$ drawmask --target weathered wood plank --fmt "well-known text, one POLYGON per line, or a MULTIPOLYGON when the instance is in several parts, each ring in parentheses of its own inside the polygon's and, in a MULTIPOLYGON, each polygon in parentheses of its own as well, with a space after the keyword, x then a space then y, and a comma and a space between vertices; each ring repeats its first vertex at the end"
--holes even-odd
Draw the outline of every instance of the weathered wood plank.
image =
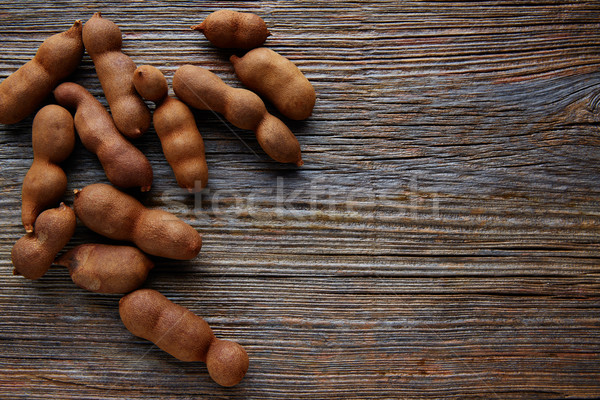
MULTIPOLYGON (((31 58, 43 39, 100 10, 122 27, 125 51, 139 64, 149 63, 163 69, 169 80, 180 64, 192 63, 208 67, 232 85, 239 86, 228 60, 229 52, 210 47, 202 35, 188 29, 212 11, 226 6, 261 14, 273 33, 266 44, 296 62, 316 87, 318 99, 314 114, 307 122, 287 121, 302 145, 306 165, 298 170, 269 161, 250 133, 223 124, 209 112, 195 112, 205 142, 210 175, 209 187, 195 198, 178 189, 153 130, 134 143, 148 155, 156 174, 152 192, 138 196, 145 204, 174 212, 204 233, 204 248, 196 261, 176 262, 159 259, 146 284, 204 316, 219 336, 241 341, 251 356, 251 370, 240 386, 228 389, 215 386, 202 364, 182 363, 126 331, 118 318, 118 297, 83 292, 71 282, 65 269, 55 268, 36 283, 11 275, 10 249, 23 232, 20 222, 20 184, 31 162, 30 133, 31 117, 19 124, 0 127, 0 310, 0 397, 8 399, 233 398, 477 398, 520 399, 593 398, 600 394, 600 138, 598 133, 600 84, 600 2, 558 1, 531 2, 503 1, 190 2, 186 1, 102 2, 0 2, 0 80, 31 58)), ((79 144, 65 165, 70 182, 64 201, 72 203, 72 190, 105 179, 98 162, 79 144)), ((73 78, 106 103, 88 55, 73 78)), ((69 247, 90 241, 107 241, 79 226, 69 247)))

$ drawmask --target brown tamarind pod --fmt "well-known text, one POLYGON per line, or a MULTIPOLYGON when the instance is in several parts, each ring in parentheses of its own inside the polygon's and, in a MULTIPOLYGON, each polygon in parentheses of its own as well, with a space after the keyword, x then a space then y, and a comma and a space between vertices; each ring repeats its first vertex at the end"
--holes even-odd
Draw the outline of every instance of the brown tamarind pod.
POLYGON ((55 260, 54 264, 67 267, 74 283, 84 289, 99 293, 123 294, 133 291, 143 284, 149 272, 154 266, 153 262, 141 251, 135 247, 100 244, 84 244, 71 249, 55 260))
POLYGON ((140 187, 142 191, 147 191, 151 188, 153 177, 152 167, 143 153, 121 135, 115 126, 113 120, 104 107, 92 94, 80 85, 70 82, 64 82, 54 90, 54 95, 58 103, 70 109, 75 111, 74 124, 82 143, 88 150, 97 155, 109 181, 118 187, 125 188, 140 187))
POLYGON ((75 192, 74 209, 77 216, 83 224, 92 230, 108 238, 133 242, 136 246, 147 254, 174 259, 183 260, 191 259, 197 256, 201 249, 202 239, 199 233, 192 227, 169 212, 156 209, 148 209, 133 197, 109 185, 97 183, 85 187, 75 192))
POLYGON ((84 25, 82 35, 84 45, 94 64, 115 124, 118 130, 124 135, 130 138, 137 138, 147 131, 150 125, 151 117, 149 109, 135 90, 132 80, 132 75, 136 67, 135 63, 126 55, 122 51, 122 34, 119 28, 114 22, 102 17, 100 12, 96 12, 84 25))
POLYGON ((208 177, 208 169, 206 161, 204 143, 201 135, 197 128, 194 116, 189 107, 179 100, 168 96, 168 88, 166 78, 160 70, 150 65, 144 65, 137 68, 134 73, 133 81, 137 91, 143 98, 157 103, 153 115, 153 124, 161 143, 163 152, 173 171, 179 186, 192 192, 202 189, 207 185, 208 177))
POLYGON ((9 124, 17 123, 35 111, 35 110, 50 93, 55 86, 75 71, 83 56, 84 48, 82 38, 82 24, 78 19, 69 30, 49 37, 39 47, 34 58, 21 67, 0 83, 0 123, 9 124))
POLYGON ((51 104, 44 107, 37 113, 33 121, 32 132, 32 143, 34 158, 33 162, 24 179, 22 187, 22 207, 21 212, 22 222, 27 232, 32 232, 34 223, 39 214, 49 207, 57 205, 62 197, 67 187, 67 178, 65 173, 58 164, 64 161, 72 152, 75 142, 75 134, 72 116, 68 111, 60 106, 51 104))
POLYGON ((215 46, 221 48, 229 48, 250 49, 261 46, 270 34, 264 20, 256 14, 223 9, 214 12, 208 15, 202 23, 191 27, 191 29, 199 31, 215 46))
POLYGON ((242 57, 233 55, 229 58, 234 67, 236 75, 245 86, 259 94, 274 104, 279 112, 290 119, 301 120, 308 118, 312 113, 316 100, 316 94, 313 86, 295 64, 290 60, 270 49, 263 47, 251 50, 242 57))
POLYGON ((260 145, 271 158, 281 163, 293 163, 299 166, 303 165, 300 146, 296 137, 282 121, 267 112, 265 105, 258 95, 246 89, 234 88, 228 85, 212 72, 204 68, 190 65, 183 65, 175 73, 173 79, 173 89, 178 98, 193 108, 204 110, 212 110, 223 115, 233 125, 241 129, 253 130, 260 145))
POLYGON ((127 329, 133 334, 153 342, 161 349, 182 361, 200 361, 206 363, 209 374, 214 381, 223 386, 233 386, 239 383, 245 375, 249 366, 248 356, 243 347, 233 341, 217 339, 206 321, 186 308, 172 302, 157 291, 149 289, 139 289, 122 298, 119 303, 119 311, 122 321, 127 329))
POLYGON ((63 203, 57 208, 46 210, 39 215, 35 223, 34 230, 32 233, 28 233, 17 241, 13 247, 11 252, 11 256, 15 275, 21 275, 29 279, 37 279, 43 276, 47 272, 56 256, 70 240, 76 228, 76 217, 72 209, 63 203))

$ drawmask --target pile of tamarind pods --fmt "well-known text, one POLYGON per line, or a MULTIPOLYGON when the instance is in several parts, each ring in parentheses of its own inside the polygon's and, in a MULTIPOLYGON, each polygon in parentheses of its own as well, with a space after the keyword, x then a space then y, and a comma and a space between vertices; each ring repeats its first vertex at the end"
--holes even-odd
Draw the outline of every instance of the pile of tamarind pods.
POLYGON ((201 32, 217 48, 249 50, 242 58, 232 54, 230 59, 236 74, 246 89, 230 87, 208 69, 192 65, 183 65, 175 72, 172 84, 176 98, 169 96, 167 80, 160 70, 150 65, 137 66, 122 50, 122 33, 117 25, 97 12, 84 24, 78 20, 66 31, 46 38, 32 59, 0 83, 0 123, 11 124, 19 122, 37 110, 32 126, 33 162, 23 181, 21 215, 26 234, 14 244, 11 255, 15 274, 30 279, 40 279, 52 265, 66 266, 74 283, 87 290, 99 293, 125 294, 118 303, 122 323, 132 334, 147 339, 181 361, 205 361, 210 377, 221 386, 234 386, 241 381, 249 367, 248 354, 238 343, 216 338, 207 323, 189 310, 172 302, 155 290, 140 288, 154 264, 149 255, 186 261, 195 258, 201 250, 202 237, 195 229, 174 215, 162 210, 147 208, 134 198, 118 189, 138 188, 149 192, 153 179, 152 167, 146 156, 128 140, 140 137, 153 124, 178 185, 193 193, 207 186, 208 172, 203 141, 190 108, 215 111, 236 127, 253 131, 260 146, 275 161, 303 166, 299 142, 283 121, 267 111, 263 98, 267 100, 287 119, 302 120, 311 116, 316 97, 314 87, 291 61, 262 45, 270 34, 263 19, 254 14, 220 9, 192 28, 201 32), (97 156, 111 185, 96 182, 76 191, 72 209, 60 201, 67 187, 67 177, 60 165, 73 151, 76 133, 84 147, 97 156), (111 113, 83 86, 66 80, 78 67, 85 50, 91 56, 111 113), (76 231, 77 218, 92 231, 114 240, 129 242, 133 245, 82 244, 58 256, 76 231), (51 93, 58 104, 50 104, 38 109, 51 93), (143 100, 154 102, 156 106, 152 114, 143 100))

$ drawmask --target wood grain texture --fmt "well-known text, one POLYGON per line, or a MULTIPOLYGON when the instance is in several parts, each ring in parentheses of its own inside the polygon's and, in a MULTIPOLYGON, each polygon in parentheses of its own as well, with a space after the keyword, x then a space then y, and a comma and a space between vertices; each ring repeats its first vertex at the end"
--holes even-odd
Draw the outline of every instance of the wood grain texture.
MULTIPOLYGON (((204 246, 199 258, 185 263, 159 259, 146 284, 204 317, 220 337, 237 340, 247 348, 251 360, 249 373, 237 388, 220 388, 211 381, 203 364, 180 362, 124 329, 117 313, 118 296, 87 293, 73 285, 66 270, 56 267, 35 283, 12 275, 10 249, 23 232, 20 222, 20 186, 32 159, 30 140, 31 117, 18 124, 0 127, 0 310, 0 397, 4 399, 320 398, 529 399, 594 398, 600 395, 600 22, 600 1, 507 1, 189 2, 185 1, 89 2, 0 2, 0 80, 30 59, 43 39, 98 11, 122 27, 125 51, 139 65, 148 63, 161 69, 170 81, 179 64, 190 63, 207 67, 230 84, 240 87, 228 61, 229 52, 212 48, 203 36, 188 29, 213 11, 224 7, 261 14, 273 34, 265 44, 294 61, 317 89, 317 102, 312 118, 302 122, 286 121, 301 143, 305 165, 298 169, 269 161, 250 133, 224 124, 210 112, 195 112, 205 142, 210 176, 208 189, 196 197, 179 190, 153 130, 134 142, 152 162, 156 179, 151 193, 136 196, 147 205, 174 212, 204 234, 204 246)), ((97 160, 79 144, 65 165, 70 184, 64 200, 72 204, 72 190, 94 182, 107 182, 97 160)), ((86 55, 73 80, 85 86, 106 105, 91 59, 86 55)), ((69 246, 104 240, 80 225, 69 246)))

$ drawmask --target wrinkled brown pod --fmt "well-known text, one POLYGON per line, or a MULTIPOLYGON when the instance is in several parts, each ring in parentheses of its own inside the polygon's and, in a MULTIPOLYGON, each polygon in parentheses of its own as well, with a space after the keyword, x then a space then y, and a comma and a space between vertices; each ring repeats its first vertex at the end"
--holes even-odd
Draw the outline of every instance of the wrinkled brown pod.
POLYGON ((316 94, 313 86, 293 62, 270 49, 262 47, 250 51, 242 57, 233 55, 229 58, 234 67, 236 75, 245 86, 266 98, 285 116, 291 119, 300 120, 308 118, 312 113, 316 99, 316 94))
POLYGON ((35 223, 35 228, 33 233, 28 233, 17 241, 12 249, 11 256, 15 275, 21 275, 29 279, 37 279, 43 276, 47 272, 56 256, 70 240, 76 228, 76 218, 73 210, 62 202, 58 208, 50 209, 45 211, 40 214, 35 223))
POLYGON ((224 9, 216 11, 208 15, 202 23, 191 27, 191 29, 202 32, 209 41, 215 46, 221 48, 229 48, 250 49, 261 46, 270 34, 263 19, 257 15, 252 13, 247 13, 224 9))
POLYGON ((62 197, 67 187, 67 178, 65 173, 58 164, 62 162, 71 154, 75 143, 75 136, 72 116, 67 110, 57 105, 47 105, 38 112, 33 120, 32 133, 32 143, 34 160, 24 179, 22 187, 22 208, 21 212, 22 222, 27 232, 32 232, 34 223, 39 214, 50 206, 56 206, 62 197))
POLYGON ((281 120, 267 112, 265 105, 258 95, 248 90, 235 88, 229 86, 213 73, 204 68, 190 65, 183 65, 176 72, 173 78, 173 88, 176 95, 184 102, 194 108, 205 110, 212 110, 221 114, 233 125, 242 129, 253 130, 259 143, 265 152, 274 160, 284 163, 293 163, 299 166, 303 165, 299 143, 294 135, 281 120))
POLYGON ((111 21, 101 16, 100 12, 96 12, 85 24, 83 28, 83 42, 88 53, 93 61, 116 127, 122 134, 130 138, 138 137, 148 130, 151 120, 150 111, 135 90, 132 80, 132 75, 136 67, 135 63, 121 51, 122 43, 122 35, 118 26, 111 21))
POLYGON ((131 246, 124 246, 100 244, 82 244, 70 250, 55 260, 54 264, 67 267, 74 283, 84 289, 99 293, 123 294, 133 291, 143 284, 149 272, 154 266, 153 262, 140 250, 131 246))
POLYGON ((17 123, 32 113, 51 92, 56 85, 75 71, 82 58, 84 50, 82 38, 82 24, 78 19, 69 30, 49 37, 40 46, 34 58, 5 79, 0 85, 0 123, 9 124, 17 123))
POLYGON ((187 260, 196 257, 201 250, 202 240, 200 235, 195 229, 172 214, 162 210, 148 209, 134 198, 109 185, 97 183, 76 191, 74 205, 75 213, 82 223, 92 230, 111 239, 128 241, 132 242, 143 251, 152 255, 180 260, 187 260))
POLYGON ((134 73, 133 81, 137 91, 143 98, 155 102, 157 106, 153 114, 153 124, 162 146, 163 152, 173 171, 179 186, 192 192, 202 189, 207 185, 208 175, 208 169, 205 157, 204 143, 201 135, 197 128, 194 116, 190 109, 182 102, 177 99, 168 96, 168 88, 166 79, 160 70, 150 65, 144 65, 137 68, 134 73))
POLYGON ((153 342, 160 348, 178 359, 184 361, 197 361, 206 362, 209 374, 214 381, 223 386, 233 386, 239 383, 245 375, 249 366, 248 355, 242 346, 237 343, 227 340, 217 339, 206 321, 186 308, 172 302, 160 293, 150 289, 141 289, 128 294, 119 301, 119 313, 126 328, 133 334, 153 342))
POLYGON ((143 153, 123 137, 116 128, 112 119, 102 104, 90 93, 80 85, 70 82, 64 82, 54 90, 54 95, 58 103, 70 109, 75 111, 74 123, 78 134, 84 146, 98 157, 110 182, 122 188, 140 187, 142 191, 147 191, 151 188, 153 177, 152 167, 143 153))

